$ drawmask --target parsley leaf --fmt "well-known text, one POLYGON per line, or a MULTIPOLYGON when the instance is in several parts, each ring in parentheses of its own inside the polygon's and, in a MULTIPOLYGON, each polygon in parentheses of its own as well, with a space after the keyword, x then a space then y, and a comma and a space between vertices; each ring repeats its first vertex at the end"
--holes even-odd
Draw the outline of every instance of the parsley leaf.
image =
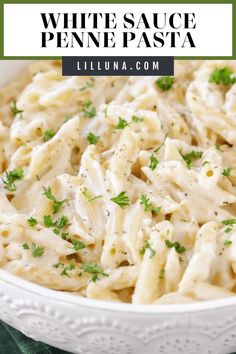
POLYGON ((225 169, 224 169, 222 173, 223 176, 228 177, 229 177, 232 169, 233 168, 229 167, 225 169))
POLYGON ((91 100, 88 100, 84 101, 82 108, 82 112, 84 117, 87 118, 92 118, 96 116, 96 108, 92 106, 92 102, 91 100))
POLYGON ((63 276, 65 276, 70 277, 68 273, 68 271, 70 271, 74 269, 75 269, 75 264, 73 263, 68 264, 70 265, 66 265, 60 274, 63 276))
POLYGON ((76 239, 74 239, 71 241, 75 250, 76 251, 80 251, 82 249, 86 248, 85 244, 82 242, 76 239))
POLYGON ((44 253, 44 248, 36 245, 35 243, 32 243, 32 253, 33 257, 41 257, 44 253))
POLYGON ((229 247, 232 243, 232 241, 230 240, 225 240, 224 242, 224 246, 227 247, 229 247))
POLYGON ((46 227, 50 227, 54 226, 54 224, 52 220, 51 215, 44 215, 44 224, 46 227))
POLYGON ((54 268, 58 269, 60 267, 64 267, 64 264, 60 262, 57 263, 52 265, 54 268))
POLYGON ((172 86, 174 82, 174 79, 172 77, 168 76, 164 76, 162 77, 157 80, 156 79, 156 84, 159 88, 160 89, 163 91, 165 91, 169 90, 172 86))
POLYGON ((4 187, 10 191, 16 191, 16 186, 14 182, 17 180, 22 180, 24 176, 24 173, 22 168, 18 168, 16 169, 12 169, 14 170, 5 173, 5 176, 2 180, 5 186, 4 187))
POLYGON ((88 140, 90 144, 96 144, 98 141, 100 137, 95 135, 91 132, 90 132, 87 137, 87 141, 88 140))
POLYGON ((221 223, 225 225, 232 225, 236 224, 236 219, 228 219, 221 222, 221 223))
POLYGON ((153 153, 150 157, 150 163, 149 168, 152 170, 154 170, 157 166, 159 162, 153 153))
POLYGON ((30 248, 27 243, 25 243, 21 246, 26 250, 29 250, 30 248))
POLYGON ((184 246, 181 246, 179 242, 172 242, 169 240, 165 240, 165 241, 167 248, 175 248, 176 252, 180 254, 184 252, 186 251, 184 250, 186 250, 184 246))
POLYGON ((92 265, 94 264, 83 263, 85 264, 81 264, 81 266, 82 270, 86 273, 92 274, 92 281, 95 282, 100 279, 99 276, 104 276, 108 277, 108 274, 102 271, 104 270, 97 265, 96 264, 92 265))
POLYGON ((68 237, 69 233, 62 232, 61 234, 61 238, 64 240, 67 240, 67 235, 68 237))
POLYGON ((217 144, 219 143, 215 144, 216 149, 219 150, 220 150, 220 148, 222 144, 217 144))
POLYGON ((53 210, 55 215, 63 206, 66 201, 67 203, 67 199, 61 200, 63 201, 58 201, 54 195, 52 194, 51 187, 43 187, 43 195, 45 195, 49 200, 53 201, 53 210))
POLYGON ((140 204, 144 206, 144 211, 147 212, 155 212, 157 213, 161 211, 161 207, 154 207, 150 201, 150 200, 144 193, 143 195, 142 193, 141 198, 140 204))
POLYGON ((67 203, 67 199, 60 201, 55 200, 53 204, 53 213, 56 214, 63 206, 66 201, 67 203))
POLYGON ((213 72, 211 74, 209 79, 209 83, 222 84, 227 86, 229 85, 234 85, 232 84, 236 83, 236 77, 234 77, 232 76, 233 72, 230 67, 224 67, 222 68, 215 68, 213 72))
POLYGON ((51 215, 44 215, 44 225, 47 227, 55 227, 55 229, 53 229, 53 231, 55 234, 59 234, 60 233, 60 229, 64 228, 68 223, 68 217, 64 215, 62 215, 59 219, 54 222, 53 221, 51 215))
POLYGON ((110 199, 112 201, 118 205, 123 209, 125 209, 123 208, 129 205, 129 197, 125 194, 127 193, 123 191, 116 196, 110 199))
POLYGON ((53 225, 57 227, 59 229, 61 229, 65 227, 68 223, 68 217, 64 215, 62 215, 60 219, 56 220, 54 224, 53 225))
POLYGON ((133 123, 143 122, 141 121, 145 120, 141 117, 140 117, 133 115, 131 119, 133 123))
POLYGON ((44 191, 43 195, 44 195, 50 200, 55 201, 56 197, 55 199, 55 195, 54 197, 51 190, 51 187, 45 188, 47 187, 43 187, 43 191, 44 191))
POLYGON ((203 162, 202 165, 203 166, 207 165, 208 163, 209 165, 209 160, 208 162, 207 160, 203 162))
POLYGON ((147 249, 149 249, 150 253, 150 254, 149 258, 153 258, 155 256, 156 252, 151 246, 149 242, 147 241, 145 241, 144 244, 143 248, 139 251, 140 255, 144 255, 147 249))
POLYGON ((54 228, 52 231, 57 235, 61 234, 60 233, 60 230, 58 228, 54 228))
POLYGON ((115 128, 118 129, 123 129, 128 126, 129 126, 129 124, 126 120, 121 118, 120 116, 119 119, 118 123, 115 128))
POLYGON ((23 113, 23 110, 18 109, 17 106, 17 102, 15 99, 12 103, 11 107, 11 111, 14 117, 16 117, 17 114, 23 113))
POLYGON ((32 217, 27 220, 29 225, 33 227, 37 225, 38 223, 38 221, 34 218, 32 217))
POLYGON ((49 129, 45 131, 43 135, 43 141, 46 142, 53 138, 55 136, 56 132, 50 129, 49 129))
POLYGON ((194 161, 201 158, 203 154, 203 152, 197 151, 191 151, 191 152, 184 155, 185 154, 180 153, 188 168, 191 168, 194 161))
POLYGON ((225 228, 224 232, 227 233, 231 232, 232 231, 232 227, 228 227, 226 228, 225 228))

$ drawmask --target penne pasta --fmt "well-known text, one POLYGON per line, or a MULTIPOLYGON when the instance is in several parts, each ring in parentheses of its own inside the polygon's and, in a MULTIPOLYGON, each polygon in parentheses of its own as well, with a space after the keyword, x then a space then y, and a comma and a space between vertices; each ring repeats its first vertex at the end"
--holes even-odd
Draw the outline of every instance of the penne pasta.
POLYGON ((236 292, 236 125, 235 121, 236 61, 175 61, 175 74, 174 78, 152 77, 99 77, 80 76, 66 77, 61 75, 61 61, 35 62, 18 78, 0 91, 0 266, 5 270, 23 278, 56 290, 65 291, 93 299, 140 304, 169 304, 188 303, 234 296, 236 292))

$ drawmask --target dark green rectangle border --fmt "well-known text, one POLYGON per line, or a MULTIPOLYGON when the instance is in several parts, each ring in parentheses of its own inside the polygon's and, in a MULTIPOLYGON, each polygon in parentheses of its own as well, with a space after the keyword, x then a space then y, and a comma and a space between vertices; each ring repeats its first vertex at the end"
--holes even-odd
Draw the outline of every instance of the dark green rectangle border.
MULTIPOLYGON (((59 4, 61 3, 70 4, 120 4, 125 3, 136 4, 140 3, 151 4, 157 3, 155 4, 232 4, 232 45, 233 51, 232 49, 233 56, 214 56, 210 57, 202 56, 196 57, 180 56, 174 58, 176 59, 181 59, 185 60, 190 59, 200 60, 205 59, 213 60, 218 59, 224 59, 228 60, 232 59, 236 59, 236 4, 235 0, 228 0, 224 1, 220 0, 209 0, 206 2, 203 0, 190 1, 186 0, 175 0, 165 1, 149 0, 145 3, 144 0, 127 0, 129 1, 121 0, 104 0, 100 1, 90 0, 86 1, 75 0, 71 0, 67 2, 66 0, 44 0, 38 1, 26 0, 19 2, 12 0, 6 0, 4 1, 0 0, 0 24, 1 28, 0 43, 0 60, 31 59, 39 59, 43 60, 52 59, 61 59, 61 57, 57 57, 47 56, 49 57, 40 56, 34 57, 36 56, 3 56, 3 45, 4 47, 3 38, 3 30, 4 24, 3 5, 6 4, 51 4, 59 4)), ((220 42, 219 45, 220 48, 220 42)))

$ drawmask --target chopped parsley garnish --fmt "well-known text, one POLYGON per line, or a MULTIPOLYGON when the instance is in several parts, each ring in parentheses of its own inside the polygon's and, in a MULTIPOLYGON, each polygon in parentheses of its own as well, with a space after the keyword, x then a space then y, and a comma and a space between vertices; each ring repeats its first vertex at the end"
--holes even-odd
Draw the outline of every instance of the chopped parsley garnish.
POLYGON ((232 225, 236 224, 236 219, 228 219, 223 221, 222 220, 222 224, 227 225, 232 225))
POLYGON ((116 196, 112 198, 111 197, 111 201, 112 201, 118 205, 123 209, 127 206, 129 205, 129 197, 125 194, 127 193, 123 191, 116 196))
POLYGON ((149 242, 147 241, 145 241, 144 244, 143 248, 139 251, 140 255, 144 255, 147 249, 149 249, 150 253, 150 254, 149 258, 153 258, 155 256, 156 252, 151 246, 149 242))
POLYGON ((95 135, 91 132, 90 132, 87 137, 87 141, 88 140, 90 144, 96 144, 98 141, 100 137, 95 135))
POLYGON ((61 238, 64 240, 67 240, 67 235, 68 237, 69 233, 62 232, 61 234, 61 238))
POLYGON ((131 123, 129 123, 124 119, 120 117, 119 116, 119 120, 115 128, 115 129, 119 129, 121 130, 129 126, 133 123, 135 123, 142 122, 144 118, 133 115, 131 118, 131 123))
POLYGON ((86 248, 85 244, 82 242, 76 239, 74 239, 71 241, 73 245, 73 249, 74 248, 76 252, 81 250, 82 249, 86 248))
POLYGON ((50 129, 49 129, 45 131, 43 135, 43 141, 46 142, 53 138, 55 136, 56 132, 50 129))
POLYGON ((229 167, 225 169, 224 169, 222 173, 223 176, 228 177, 229 177, 232 169, 233 168, 229 167))
POLYGON ((38 221, 34 218, 32 217, 27 220, 29 225, 33 227, 37 225, 38 223, 38 221))
POLYGON ((84 117, 87 118, 92 118, 96 116, 96 108, 92 106, 92 102, 91 100, 88 100, 84 101, 82 108, 82 112, 84 117))
POLYGON ((230 240, 225 240, 224 242, 224 246, 227 247, 229 247, 232 243, 232 241, 230 240))
POLYGON ((228 227, 224 229, 225 234, 226 233, 230 233, 233 229, 233 226, 232 225, 236 224, 236 219, 230 219, 222 221, 222 224, 229 226, 228 227))
POLYGON ((219 143, 215 144, 216 149, 219 150, 220 150, 220 148, 222 144, 217 144, 219 143))
POLYGON ((226 233, 228 233, 232 231, 232 227, 228 227, 223 231, 226 233))
POLYGON ((10 191, 16 191, 16 187, 15 182, 17 180, 22 180, 24 176, 24 173, 22 168, 18 168, 16 169, 12 169, 14 170, 5 173, 5 176, 2 180, 5 186, 4 187, 10 191))
POLYGON ((91 196, 86 188, 85 188, 83 192, 82 193, 87 199, 90 203, 91 202, 97 199, 99 199, 103 197, 103 195, 91 196))
POLYGON ((174 248, 177 253, 182 254, 186 250, 184 246, 181 246, 179 242, 172 242, 169 240, 165 240, 165 245, 166 243, 167 248, 174 248))
POLYGON ((140 204, 143 205, 145 213, 146 212, 155 212, 157 213, 161 211, 161 207, 154 207, 147 196, 144 193, 143 195, 142 193, 141 198, 140 204))
POLYGON ((27 243, 25 243, 21 246, 26 250, 29 250, 30 248, 27 243))
POLYGON ((95 282, 101 278, 98 276, 106 276, 107 278, 108 274, 102 271, 104 270, 97 265, 96 264, 92 265, 94 264, 83 263, 85 264, 81 264, 81 266, 82 270, 86 273, 92 274, 92 281, 95 282))
POLYGON ((154 151, 154 153, 160 152, 158 151, 164 146, 167 136, 168 138, 169 132, 167 132, 164 137, 164 139, 161 145, 157 147, 154 151))
POLYGON ((55 215, 61 208, 62 208, 65 203, 66 201, 67 203, 67 199, 61 200, 63 201, 58 201, 54 195, 52 194, 51 187, 44 187, 43 190, 44 191, 43 194, 44 195, 50 200, 53 201, 53 210, 55 215))
POLYGON ((68 221, 68 217, 64 215, 62 215, 59 219, 54 222, 54 226, 55 226, 59 229, 61 229, 65 227, 66 225, 67 227, 68 221))
POLYGON ((54 228, 52 231, 57 235, 61 234, 60 233, 60 230, 58 228, 54 228))
POLYGON ((165 275, 165 269, 160 269, 159 276, 160 279, 164 279, 165 275))
POLYGON ((70 271, 74 269, 75 269, 75 264, 73 263, 68 264, 70 265, 66 265, 60 274, 63 276, 65 276, 70 277, 68 273, 68 271, 70 271))
POLYGON ((11 107, 11 111, 14 117, 16 117, 17 114, 23 113, 23 110, 18 109, 17 106, 17 102, 15 99, 12 103, 11 107))
POLYGON ((53 231, 55 234, 59 234, 61 229, 68 225, 68 217, 64 215, 62 215, 59 219, 54 222, 52 219, 51 215, 44 215, 44 225, 47 227, 56 227, 53 230, 53 231))
POLYGON ((36 245, 35 243, 32 243, 32 249, 31 247, 33 257, 41 257, 44 253, 44 248, 36 245))
POLYGON ((64 267, 64 264, 60 262, 57 263, 52 265, 54 268, 58 269, 60 267, 64 267))
POLYGON ((184 154, 180 153, 188 168, 191 168, 193 164, 194 161, 201 158, 203 154, 203 152, 197 151, 191 151, 190 153, 184 154))
POLYGON ((51 215, 44 215, 44 224, 46 227, 50 227, 54 226, 54 224, 52 220, 51 215))
POLYGON ((162 77, 157 80, 156 79, 156 84, 162 91, 166 91, 170 89, 172 86, 174 82, 174 81, 173 77, 168 76, 164 76, 162 77))
POLYGON ((149 168, 152 170, 154 170, 157 166, 159 162, 153 153, 150 157, 150 163, 149 168))
POLYGON ((210 163, 208 162, 210 161, 204 161, 202 164, 202 166, 204 166, 210 163))
POLYGON ((209 79, 209 83, 222 84, 227 86, 229 85, 234 85, 232 84, 236 83, 236 77, 234 77, 232 76, 233 72, 230 67, 224 67, 222 68, 215 68, 213 72, 211 74, 209 79))
POLYGON ((129 124, 126 120, 121 118, 120 116, 119 119, 118 123, 115 128, 118 129, 123 129, 128 126, 129 126, 129 124))
POLYGON ((140 117, 133 115, 131 119, 133 123, 143 122, 142 121, 144 120, 142 119, 144 118, 140 117))

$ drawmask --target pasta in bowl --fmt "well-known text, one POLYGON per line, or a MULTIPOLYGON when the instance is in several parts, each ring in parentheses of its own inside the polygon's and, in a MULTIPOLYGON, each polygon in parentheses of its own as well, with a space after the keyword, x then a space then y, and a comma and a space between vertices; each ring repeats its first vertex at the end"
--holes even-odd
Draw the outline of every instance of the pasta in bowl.
POLYGON ((235 115, 236 65, 234 61, 175 62, 175 77, 62 77, 60 61, 34 62, 20 77, 1 90, 0 115, 1 182, 0 203, 1 268, 8 272, 50 288, 70 292, 93 299, 140 304, 185 303, 234 296, 236 283, 236 260, 235 225, 236 179, 235 156, 236 130, 235 115))
MULTIPOLYGON (((193 354, 226 353, 235 351, 236 265, 235 224, 236 175, 235 162, 236 126, 235 119, 236 61, 175 61, 175 77, 62 77, 60 61, 33 62, 20 76, 0 89, 0 285, 0 318, 33 338, 72 352, 82 354, 108 354, 178 353, 182 351, 193 354)), ((14 66, 9 62, 8 69, 14 66)))

